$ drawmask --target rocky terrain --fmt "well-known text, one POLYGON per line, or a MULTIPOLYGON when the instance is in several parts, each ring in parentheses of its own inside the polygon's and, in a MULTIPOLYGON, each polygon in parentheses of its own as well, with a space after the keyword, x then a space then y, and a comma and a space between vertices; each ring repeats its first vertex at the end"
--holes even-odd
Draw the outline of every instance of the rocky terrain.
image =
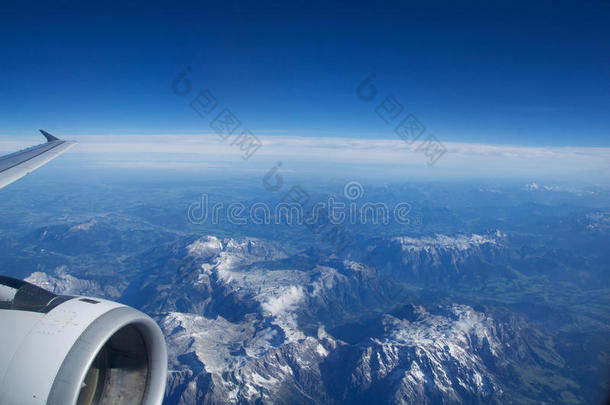
POLYGON ((428 298, 418 292, 431 283, 466 282, 510 276, 510 270, 490 273, 499 257, 505 259, 511 252, 503 245, 504 235, 499 231, 484 235, 440 235, 422 238, 404 237, 372 240, 343 259, 311 250, 289 255, 276 243, 254 238, 231 239, 212 236, 189 238, 144 253, 148 269, 132 278, 109 285, 99 281, 79 279, 62 266, 51 273, 35 272, 27 280, 61 294, 84 294, 117 299, 154 315, 166 335, 170 358, 166 403, 391 403, 534 403, 542 398, 573 399, 578 402, 578 384, 561 372, 565 363, 545 334, 524 319, 496 308, 428 298), (543 378, 529 375, 544 368, 543 378), (364 257, 367 251, 373 259, 364 257))

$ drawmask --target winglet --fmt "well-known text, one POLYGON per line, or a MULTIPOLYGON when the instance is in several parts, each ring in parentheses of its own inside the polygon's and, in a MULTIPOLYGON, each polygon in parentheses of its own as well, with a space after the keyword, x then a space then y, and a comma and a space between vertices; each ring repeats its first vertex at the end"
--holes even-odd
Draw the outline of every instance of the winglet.
POLYGON ((40 132, 44 135, 48 142, 50 142, 55 141, 60 139, 47 132, 41 129, 40 128, 40 132))

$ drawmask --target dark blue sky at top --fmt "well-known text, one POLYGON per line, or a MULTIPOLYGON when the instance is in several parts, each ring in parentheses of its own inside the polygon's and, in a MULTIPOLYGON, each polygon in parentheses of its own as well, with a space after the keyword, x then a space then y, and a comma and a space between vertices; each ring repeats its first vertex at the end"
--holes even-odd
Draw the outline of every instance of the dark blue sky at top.
POLYGON ((540 2, 480 2, 463 5, 442 2, 393 4, 380 2, 321 5, 304 2, 276 5, 257 3, 214 2, 188 6, 177 2, 158 7, 147 3, 106 7, 56 5, 0 6, 0 134, 25 136, 40 127, 65 135, 84 134, 196 133, 209 130, 209 122, 198 117, 188 106, 191 96, 181 97, 171 92, 171 80, 188 65, 194 90, 209 88, 223 107, 229 107, 254 134, 395 138, 391 128, 375 114, 375 107, 390 94, 441 140, 497 144, 610 146, 610 3, 544 1, 540 2), (358 84, 371 72, 376 72, 377 98, 368 104, 355 97, 358 84))

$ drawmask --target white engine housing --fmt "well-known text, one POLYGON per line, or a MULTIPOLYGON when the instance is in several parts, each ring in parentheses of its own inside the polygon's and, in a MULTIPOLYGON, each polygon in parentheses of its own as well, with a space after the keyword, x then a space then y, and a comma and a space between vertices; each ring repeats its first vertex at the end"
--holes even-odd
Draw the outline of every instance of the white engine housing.
POLYGON ((128 306, 98 298, 58 296, 25 282, 0 276, 0 404, 32 405, 103 404, 161 404, 165 390, 167 367, 167 351, 163 335, 157 324, 148 316, 128 306))

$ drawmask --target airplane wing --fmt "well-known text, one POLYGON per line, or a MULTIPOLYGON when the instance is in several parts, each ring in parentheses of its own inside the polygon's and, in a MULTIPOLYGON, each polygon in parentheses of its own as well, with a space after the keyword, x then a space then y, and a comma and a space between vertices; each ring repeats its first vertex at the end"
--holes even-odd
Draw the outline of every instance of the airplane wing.
POLYGON ((73 146, 75 142, 62 140, 41 129, 40 131, 48 141, 46 143, 35 146, 4 156, 0 157, 0 189, 21 178, 55 158, 73 146))

